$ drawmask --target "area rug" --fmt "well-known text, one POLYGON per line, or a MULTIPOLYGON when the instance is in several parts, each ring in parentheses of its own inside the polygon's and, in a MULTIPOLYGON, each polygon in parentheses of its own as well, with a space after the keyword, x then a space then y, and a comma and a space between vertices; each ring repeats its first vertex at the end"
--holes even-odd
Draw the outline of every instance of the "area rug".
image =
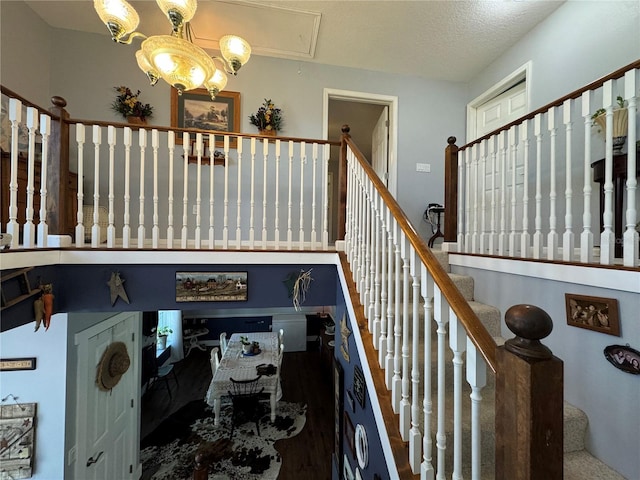
POLYGON ((273 445, 277 440, 290 438, 298 434, 306 423, 306 405, 279 401, 275 421, 271 423, 267 403, 265 410, 265 414, 260 421, 260 437, 256 432, 255 423, 248 422, 235 428, 233 438, 229 439, 231 428, 231 405, 222 405, 219 425, 214 427, 213 410, 205 402, 197 400, 189 403, 167 418, 150 434, 142 442, 140 455, 143 468, 142 480, 188 480, 192 479, 195 456, 201 452, 209 469, 209 480, 276 480, 282 463, 281 457, 273 445))

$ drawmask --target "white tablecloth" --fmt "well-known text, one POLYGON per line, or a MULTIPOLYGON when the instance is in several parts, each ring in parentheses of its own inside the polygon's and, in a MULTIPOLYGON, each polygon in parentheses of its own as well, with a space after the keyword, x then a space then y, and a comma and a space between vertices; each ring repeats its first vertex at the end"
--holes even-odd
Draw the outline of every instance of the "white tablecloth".
MULTIPOLYGON (((255 378, 257 374, 256 366, 263 364, 270 364, 278 366, 278 338, 277 333, 267 332, 254 332, 250 333, 236 333, 230 337, 227 349, 221 359, 220 364, 211 381, 205 400, 208 404, 214 407, 216 426, 219 422, 220 397, 228 394, 232 388, 231 377, 235 380, 246 380, 255 378), (259 341, 261 353, 249 356, 242 353, 242 344, 240 340, 240 336, 245 336, 251 341, 259 341)), ((270 376, 263 375, 259 382, 259 388, 264 387, 264 393, 270 394, 271 414, 271 421, 275 420, 276 401, 280 393, 279 382, 280 378, 279 374, 270 376)))

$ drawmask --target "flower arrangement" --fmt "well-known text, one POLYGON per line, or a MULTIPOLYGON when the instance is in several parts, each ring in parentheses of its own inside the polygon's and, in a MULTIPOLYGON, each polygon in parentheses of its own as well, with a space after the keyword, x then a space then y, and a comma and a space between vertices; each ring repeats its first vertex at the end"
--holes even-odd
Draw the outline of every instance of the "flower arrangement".
POLYGON ((125 118, 133 116, 144 120, 148 117, 151 117, 153 113, 153 107, 149 104, 144 104, 139 101, 140 91, 139 89, 135 94, 127 87, 124 86, 114 87, 118 94, 112 105, 112 109, 116 112, 120 114, 125 118))
MULTIPOLYGON (((606 110, 603 108, 599 108, 592 114, 591 119, 593 122, 594 126, 598 125, 597 118, 600 117, 606 113, 606 110)), ((617 109, 623 109, 626 107, 626 103, 624 99, 620 96, 617 96, 616 101, 617 105, 617 109)))
POLYGON ((158 336, 166 336, 174 332, 172 330, 170 327, 166 326, 162 326, 158 328, 157 333, 158 336))
POLYGON ((261 131, 277 131, 281 130, 283 123, 282 110, 276 107, 270 99, 265 99, 264 103, 259 108, 257 112, 249 116, 250 123, 255 126, 261 131))

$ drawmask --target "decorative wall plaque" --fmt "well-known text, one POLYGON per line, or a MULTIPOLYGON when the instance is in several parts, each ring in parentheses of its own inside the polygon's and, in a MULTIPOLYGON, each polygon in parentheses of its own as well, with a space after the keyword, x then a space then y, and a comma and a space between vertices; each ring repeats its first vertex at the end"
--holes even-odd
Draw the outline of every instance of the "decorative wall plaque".
POLYGON ((0 405, 0 464, 2 468, 2 478, 23 479, 32 477, 34 452, 36 403, 24 403, 12 405, 0 405))

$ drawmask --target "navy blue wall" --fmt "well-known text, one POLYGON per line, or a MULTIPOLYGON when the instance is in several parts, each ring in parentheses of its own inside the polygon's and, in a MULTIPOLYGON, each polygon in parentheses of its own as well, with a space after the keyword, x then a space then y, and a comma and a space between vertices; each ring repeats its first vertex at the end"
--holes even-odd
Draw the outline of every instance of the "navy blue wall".
MULTIPOLYGON (((54 312, 87 312, 181 310, 252 308, 271 308, 292 307, 292 300, 289 296, 289 291, 284 282, 291 274, 312 269, 311 275, 313 279, 302 306, 334 305, 337 280, 335 265, 221 265, 131 265, 114 263, 110 265, 61 265, 53 267, 37 267, 28 274, 34 279, 41 278, 43 283, 53 282, 54 286, 54 312), (248 273, 248 300, 241 302, 175 302, 175 272, 223 272, 240 271, 248 273), (112 272, 120 272, 130 304, 118 298, 112 307, 108 283, 112 272)), ((3 310, 1 328, 5 330, 34 321, 33 304, 34 298, 3 310)))
MULTIPOLYGON (((348 338, 349 361, 346 361, 341 351, 342 338, 340 332, 340 325, 342 318, 346 315, 347 323, 352 331, 354 329, 350 326, 349 315, 346 306, 346 302, 338 283, 336 297, 336 315, 335 319, 336 325, 335 352, 336 360, 340 363, 343 373, 343 389, 342 393, 343 403, 343 417, 345 410, 351 421, 355 430, 356 424, 361 424, 365 427, 368 443, 369 460, 367 465, 364 469, 360 469, 360 473, 363 480, 373 480, 375 473, 379 476, 381 480, 390 478, 384 457, 380 437, 375 420, 370 399, 376 393, 368 390, 363 408, 353 394, 354 369, 356 365, 361 367, 362 363, 357 349, 353 331, 348 338), (351 407, 348 397, 347 392, 348 390, 354 398, 355 412, 351 407)), ((357 460, 347 445, 344 428, 343 419, 341 419, 342 439, 342 450, 340 454, 340 469, 346 453, 353 474, 359 468, 357 460)), ((336 471, 336 463, 334 460, 333 469, 333 480, 343 479, 342 470, 336 471)))

